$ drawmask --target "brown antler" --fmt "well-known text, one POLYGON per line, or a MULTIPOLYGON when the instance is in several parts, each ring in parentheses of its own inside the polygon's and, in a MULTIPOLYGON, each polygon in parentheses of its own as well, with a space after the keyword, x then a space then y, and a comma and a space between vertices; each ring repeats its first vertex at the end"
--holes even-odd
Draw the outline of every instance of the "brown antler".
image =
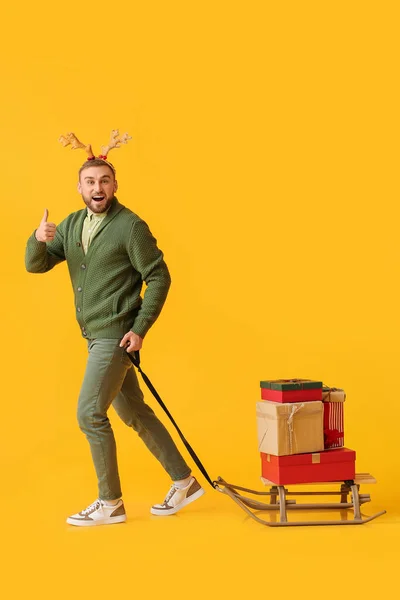
POLYGON ((119 148, 121 144, 125 144, 132 138, 127 132, 121 136, 119 134, 119 129, 115 130, 112 130, 109 142, 107 146, 101 146, 102 157, 106 157, 110 150, 114 148, 119 148))
POLYGON ((66 136, 60 136, 59 141, 64 147, 71 145, 71 149, 84 149, 87 153, 89 158, 95 158, 90 144, 86 145, 80 142, 76 136, 72 133, 67 133, 66 136))

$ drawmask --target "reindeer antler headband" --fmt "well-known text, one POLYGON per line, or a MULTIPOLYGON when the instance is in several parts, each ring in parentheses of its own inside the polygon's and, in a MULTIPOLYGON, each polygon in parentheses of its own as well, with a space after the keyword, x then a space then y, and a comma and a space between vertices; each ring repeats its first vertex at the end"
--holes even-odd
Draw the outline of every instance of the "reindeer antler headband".
MULTIPOLYGON (((121 144, 125 144, 132 138, 127 132, 120 137, 118 129, 112 130, 109 142, 107 146, 101 146, 101 153, 97 158, 105 161, 115 170, 111 164, 107 162, 107 156, 110 150, 115 148, 119 148, 121 144)), ((80 142, 74 133, 69 133, 64 136, 60 136, 59 141, 64 147, 71 145, 71 149, 84 149, 88 156, 87 160, 95 160, 96 158, 93 153, 91 145, 86 145, 80 142)))

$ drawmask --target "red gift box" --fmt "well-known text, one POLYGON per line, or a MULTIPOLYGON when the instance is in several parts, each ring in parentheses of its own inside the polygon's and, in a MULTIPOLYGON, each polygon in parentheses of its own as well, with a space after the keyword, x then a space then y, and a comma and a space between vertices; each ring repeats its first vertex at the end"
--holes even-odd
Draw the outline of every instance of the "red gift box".
POLYGON ((346 398, 346 395, 343 389, 337 388, 331 388, 324 386, 322 399, 324 406, 324 445, 325 449, 344 447, 344 402, 346 398))
POLYGON ((261 388, 261 398, 264 400, 282 403, 309 402, 307 401, 322 401, 322 388, 318 389, 304 389, 283 391, 281 390, 274 390, 265 388, 261 388))
POLYGON ((343 402, 323 402, 324 410, 324 445, 325 449, 339 448, 344 446, 344 406, 343 402))
POLYGON ((279 485, 306 483, 311 483, 352 480, 355 478, 355 463, 356 455, 355 451, 345 448, 341 448, 317 453, 310 453, 287 456, 277 456, 269 454, 261 453, 262 469, 262 477, 270 481, 279 485))
POLYGON ((266 380, 260 382, 261 390, 261 398, 264 400, 282 403, 317 401, 322 401, 322 382, 303 379, 279 379, 277 380, 266 380))

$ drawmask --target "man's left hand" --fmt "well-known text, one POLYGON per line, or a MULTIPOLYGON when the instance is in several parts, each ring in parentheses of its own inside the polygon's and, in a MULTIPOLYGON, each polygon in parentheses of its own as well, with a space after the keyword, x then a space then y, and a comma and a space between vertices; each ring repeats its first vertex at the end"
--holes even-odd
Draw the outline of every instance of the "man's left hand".
POLYGON ((120 343, 120 347, 124 347, 128 353, 141 350, 143 342, 143 338, 131 331, 123 337, 120 343))

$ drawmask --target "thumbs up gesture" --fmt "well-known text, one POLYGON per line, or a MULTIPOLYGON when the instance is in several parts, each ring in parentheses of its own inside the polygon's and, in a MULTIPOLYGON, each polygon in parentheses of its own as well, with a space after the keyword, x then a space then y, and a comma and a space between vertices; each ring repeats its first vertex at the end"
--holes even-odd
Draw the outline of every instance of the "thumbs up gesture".
POLYGON ((48 209, 45 209, 44 214, 41 221, 39 226, 35 233, 35 236, 38 241, 44 242, 48 242, 53 240, 55 236, 56 232, 56 226, 54 223, 48 222, 48 216, 49 214, 48 209))

